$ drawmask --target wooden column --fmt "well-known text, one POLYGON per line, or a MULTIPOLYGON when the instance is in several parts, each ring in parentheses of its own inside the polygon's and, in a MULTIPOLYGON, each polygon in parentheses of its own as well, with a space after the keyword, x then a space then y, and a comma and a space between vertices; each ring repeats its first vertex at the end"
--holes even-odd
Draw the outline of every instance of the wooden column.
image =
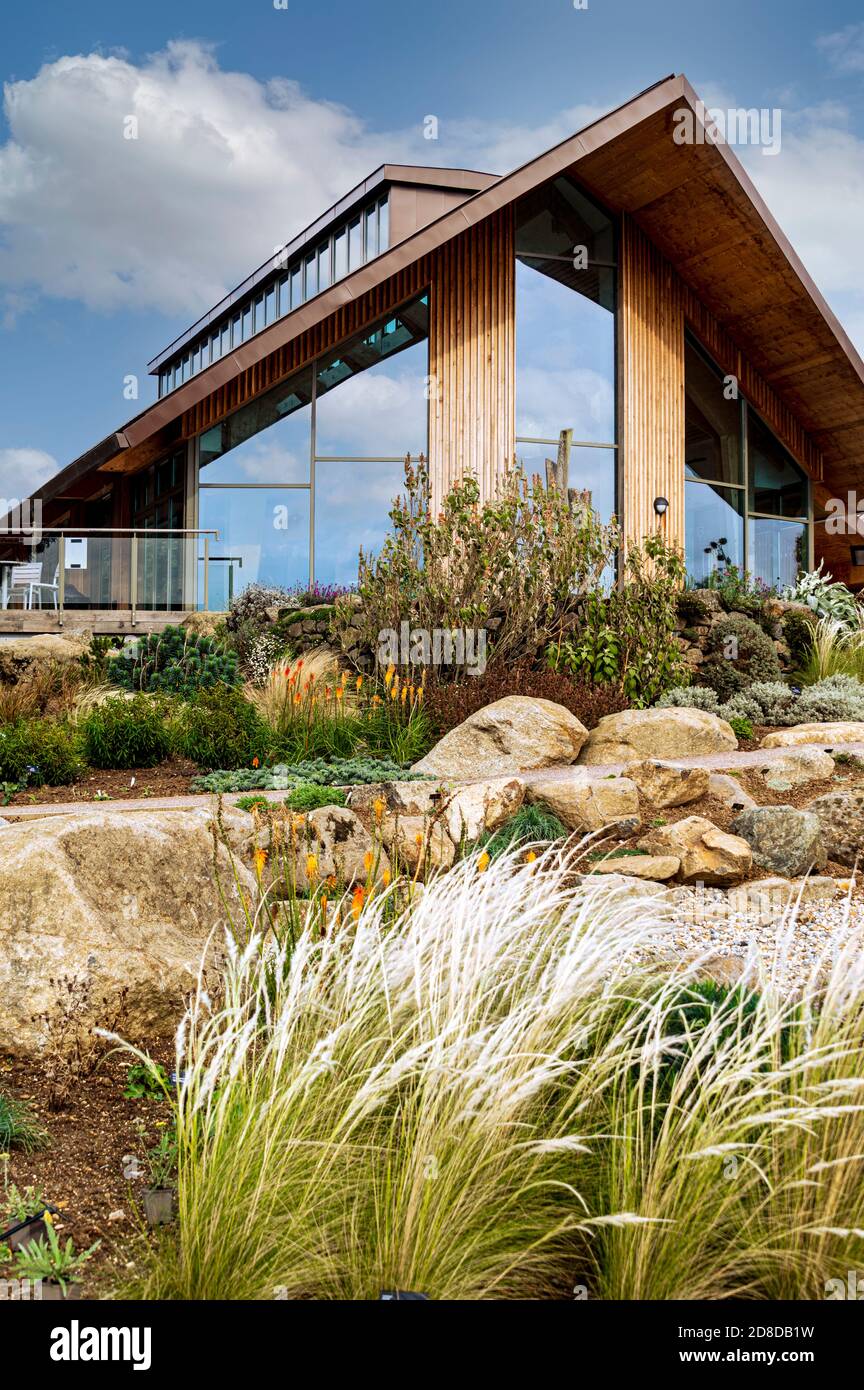
POLYGON ((434 257, 431 287, 429 450, 434 505, 453 482, 470 471, 477 475, 484 497, 493 494, 497 477, 512 462, 515 452, 515 278, 513 209, 509 206, 447 243, 434 257))
POLYGON ((681 284, 676 273, 630 218, 622 217, 620 252, 619 363, 621 415, 620 426, 619 501, 625 544, 636 542, 661 528, 668 541, 684 546, 684 314, 681 284), (653 500, 662 495, 670 504, 664 521, 660 521, 654 511, 653 500))

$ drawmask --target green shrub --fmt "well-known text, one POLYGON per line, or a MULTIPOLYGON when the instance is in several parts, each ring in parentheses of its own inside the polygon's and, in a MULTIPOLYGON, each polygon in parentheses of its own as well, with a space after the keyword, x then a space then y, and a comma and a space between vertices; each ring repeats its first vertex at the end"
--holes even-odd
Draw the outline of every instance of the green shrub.
POLYGON ((140 693, 130 699, 119 697, 112 698, 93 708, 80 723, 84 756, 91 766, 103 769, 141 768, 154 766, 168 757, 171 751, 171 740, 164 704, 140 693))
POLYGON ((286 804, 290 809, 301 812, 308 812, 322 807, 333 806, 345 806, 347 802, 346 794, 338 788, 328 787, 312 783, 303 783, 296 787, 286 799, 286 804))
POLYGON ((269 767, 220 770, 195 778, 190 786, 192 791, 218 793, 227 793, 259 790, 289 790, 300 784, 311 783, 321 786, 350 786, 412 780, 427 780, 423 774, 411 772, 386 759, 352 758, 328 762, 320 759, 293 764, 280 764, 269 767))
POLYGON ((864 721, 864 685, 852 676, 834 675, 803 689, 795 704, 795 723, 843 721, 864 721))
POLYGON ((16 783, 20 786, 67 785, 77 780, 83 771, 79 741, 73 729, 67 724, 35 719, 22 721, 0 727, 0 782, 16 783))
POLYGON ((728 721, 737 738, 748 740, 753 739, 754 735, 754 729, 753 725, 749 719, 745 717, 733 715, 728 721))
POLYGON ((784 641, 789 649, 792 661, 795 666, 802 666, 807 659, 812 646, 815 616, 811 618, 799 611, 791 610, 785 614, 782 620, 783 634, 784 641))
POLYGON ((642 546, 630 546, 624 568, 624 582, 606 594, 596 588, 587 595, 574 635, 547 646, 547 661, 555 670, 565 669, 579 679, 600 684, 620 685, 627 700, 636 707, 645 707, 681 679, 686 669, 683 656, 674 638, 680 590, 685 578, 685 565, 678 551, 657 537, 647 537, 642 546))
POLYGON ((220 685, 203 690, 181 707, 175 725, 175 747, 177 752, 202 767, 210 769, 230 769, 247 768, 256 758, 263 763, 269 750, 270 732, 253 706, 238 689, 220 685))
POLYGON ((782 674, 778 655, 771 639, 756 622, 741 613, 733 613, 713 625, 705 647, 708 659, 699 670, 699 681, 714 690, 720 700, 724 701, 757 682, 778 681, 782 674))
POLYGON ((124 689, 145 692, 165 692, 188 696, 219 685, 236 686, 240 681, 236 656, 213 638, 197 634, 176 626, 167 626, 162 633, 145 635, 121 656, 111 659, 108 664, 108 680, 124 689))
POLYGON ((566 618, 577 613, 585 595, 596 588, 618 545, 618 525, 604 525, 590 507, 570 507, 566 491, 528 479, 520 465, 499 475, 495 496, 483 500, 477 480, 468 474, 455 482, 432 511, 427 466, 423 461, 406 467, 405 488, 390 510, 391 530, 375 558, 360 554, 357 590, 362 602, 337 598, 333 633, 348 651, 359 646, 376 651, 382 629, 399 630, 402 620, 427 631, 472 628, 485 630, 489 617, 500 618, 488 662, 530 659, 558 635, 566 618))
POLYGON ((493 859, 522 844, 553 841, 568 837, 568 831, 558 817, 545 807, 535 804, 522 807, 510 820, 493 832, 486 832, 478 842, 493 859))
POLYGON ((674 686, 665 692, 656 702, 656 708, 692 708, 715 714, 719 712, 719 699, 713 690, 703 686, 674 686))

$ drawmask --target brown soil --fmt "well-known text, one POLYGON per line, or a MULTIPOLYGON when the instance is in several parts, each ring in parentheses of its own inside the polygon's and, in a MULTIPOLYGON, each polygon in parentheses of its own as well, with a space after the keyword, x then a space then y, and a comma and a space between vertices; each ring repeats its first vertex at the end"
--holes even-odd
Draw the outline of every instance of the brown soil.
POLYGON ((96 794, 103 791, 108 800, 121 800, 145 797, 161 797, 189 794, 191 780, 199 773, 196 765, 188 760, 171 759, 153 768, 116 770, 89 770, 79 782, 67 786, 31 788, 15 793, 8 804, 17 805, 100 801, 106 799, 96 794))
MULTIPOLYGON (((136 1060, 128 1055, 114 1052, 104 1056, 94 1074, 80 1083, 72 1097, 71 1109, 51 1114, 47 1107, 47 1088, 38 1066, 18 1060, 0 1059, 0 1089, 7 1097, 26 1102, 49 1135, 49 1147, 29 1155, 13 1148, 8 1165, 8 1180, 20 1187, 35 1185, 57 1210, 54 1224, 63 1242, 71 1235, 77 1249, 86 1249, 99 1239, 101 1246, 85 1267, 81 1290, 85 1297, 103 1296, 126 1273, 145 1228, 140 1202, 145 1183, 142 1179, 130 1182, 123 1176, 123 1156, 135 1155, 143 1162, 145 1150, 155 1144, 161 1131, 156 1122, 169 1118, 168 1104, 152 1100, 127 1100, 123 1095, 127 1070, 136 1060), (146 1127, 146 1139, 142 1140, 136 1125, 141 1121, 146 1127), (122 1211, 122 1219, 109 1220, 110 1214, 122 1211)), ((171 1071, 174 1062, 172 1040, 155 1040, 142 1048, 171 1071)), ((0 1266, 0 1278, 14 1274, 13 1266, 0 1266)))

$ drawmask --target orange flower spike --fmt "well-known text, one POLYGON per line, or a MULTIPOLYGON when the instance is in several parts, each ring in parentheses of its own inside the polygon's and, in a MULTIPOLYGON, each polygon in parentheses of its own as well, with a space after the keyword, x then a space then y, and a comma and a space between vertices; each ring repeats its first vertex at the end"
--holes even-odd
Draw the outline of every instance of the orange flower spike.
POLYGON ((315 854, 309 853, 306 859, 306 870, 308 879, 313 882, 318 878, 318 860, 315 854))
POLYGON ((423 841, 423 835, 420 831, 415 836, 415 844, 418 848, 422 847, 423 841))
POLYGON ((259 757, 255 756, 252 761, 252 767, 256 770, 259 766, 259 757))
POLYGON ((267 862, 268 854, 267 850, 262 848, 257 848, 254 855, 256 874, 260 877, 267 862))
POLYGON ((294 702, 295 706, 302 704, 302 697, 300 693, 296 693, 294 697, 294 702))
POLYGON ((401 701, 403 705, 405 704, 407 699, 408 693, 408 687, 403 686, 401 693, 401 701))
POLYGON ((483 873, 488 869, 490 861, 490 856, 486 851, 480 855, 477 865, 479 873, 483 873))
POLYGON ((392 681, 395 674, 395 666, 391 663, 387 669, 384 680, 385 686, 389 687, 389 686, 392 681))
POLYGON ((367 851, 364 856, 364 869, 367 875, 371 874, 374 864, 374 856, 371 851, 367 851))
POLYGON ((352 898, 351 912, 355 921, 357 921, 362 911, 365 899, 365 889, 359 884, 355 889, 352 898))
POLYGON ((391 870, 384 868, 382 875, 382 880, 384 888, 389 887, 391 880, 391 870))
POLYGON ((304 659, 300 658, 296 664, 296 668, 299 673, 304 664, 304 659))
POLYGON ((359 693, 362 688, 363 684, 363 678, 362 674, 357 676, 356 683, 356 691, 359 693))
POLYGON ((380 821, 383 816, 385 808, 385 802, 380 796, 374 800, 373 807, 376 821, 380 821))
POLYGON ((530 864, 536 861, 537 857, 536 853, 532 850, 527 852, 525 856, 525 862, 530 864))

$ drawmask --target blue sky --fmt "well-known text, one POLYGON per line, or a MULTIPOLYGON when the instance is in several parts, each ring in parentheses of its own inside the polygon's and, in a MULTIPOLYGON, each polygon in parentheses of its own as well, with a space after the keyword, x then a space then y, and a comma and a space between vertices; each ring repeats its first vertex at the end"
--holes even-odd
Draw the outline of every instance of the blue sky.
POLYGON ((288 0, 284 11, 268 0, 149 0, 146 6, 81 0, 19 7, 3 21, 4 106, 0 125, 0 496, 20 495, 136 413, 155 395, 147 360, 330 202, 386 158, 507 170, 672 71, 684 71, 710 104, 782 108, 783 148, 776 158, 741 152, 772 208, 860 348, 864 343, 864 25, 860 5, 822 0, 726 0, 722 6, 684 6, 672 0, 590 0, 582 11, 569 0, 440 0, 435 3, 288 0), (122 120, 133 112, 139 119, 139 140, 123 140, 122 120), (423 140, 423 120, 433 113, 439 120, 439 141, 423 140), (123 399, 124 377, 139 375, 140 400, 123 399))

